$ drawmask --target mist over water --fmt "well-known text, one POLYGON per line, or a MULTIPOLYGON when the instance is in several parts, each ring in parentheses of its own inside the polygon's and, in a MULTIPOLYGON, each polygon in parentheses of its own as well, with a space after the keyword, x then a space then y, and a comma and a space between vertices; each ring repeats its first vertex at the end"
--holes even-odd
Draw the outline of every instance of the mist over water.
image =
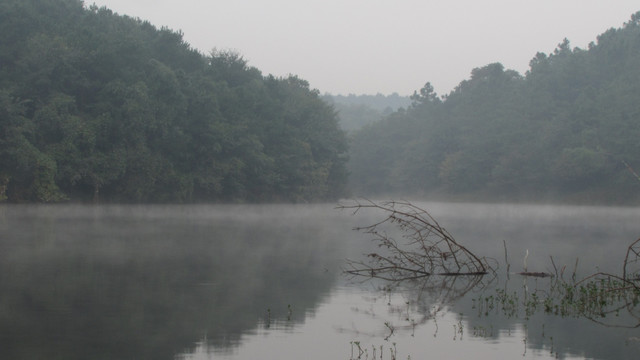
MULTIPOLYGON (((478 291, 445 306, 449 309, 438 315, 436 325, 430 320, 412 328, 401 326, 405 312, 415 320, 427 314, 438 294, 422 294, 417 290, 379 293, 379 284, 346 278, 342 272, 346 258, 357 259, 376 249, 367 235, 351 230, 380 220, 380 213, 339 211, 334 204, 309 205, 209 205, 141 206, 0 205, 0 357, 15 359, 50 358, 52 353, 66 359, 107 358, 201 358, 250 359, 266 353, 285 359, 304 357, 312 359, 349 358, 352 340, 388 348, 394 341, 402 354, 418 358, 437 353, 465 352, 489 359, 497 353, 486 348, 485 341, 493 342, 499 351, 520 355, 529 346, 529 358, 556 357, 548 350, 550 333, 555 332, 554 350, 565 356, 583 353, 586 357, 612 353, 612 349, 599 350, 588 342, 562 338, 561 333, 582 332, 578 339, 607 338, 614 346, 638 334, 613 331, 584 322, 558 318, 546 319, 546 337, 523 330, 541 327, 534 318, 524 325, 517 319, 473 319, 472 299, 478 291), (464 324, 467 336, 451 341, 453 325, 464 324), (493 329, 491 336, 472 336, 474 326, 493 329), (388 339, 387 320, 398 326, 396 333, 388 339), (404 304, 415 295, 423 300, 404 304)), ((619 273, 627 246, 640 236, 640 208, 442 203, 415 203, 426 210, 461 243, 480 256, 495 258, 502 272, 506 269, 504 243, 512 272, 522 271, 524 254, 528 249, 527 270, 555 272, 549 257, 569 277, 578 258, 578 273, 587 274, 597 270, 619 273)), ((623 359, 637 349, 633 341, 616 352, 623 359)))
POLYGON ((640 236, 640 225, 637 221, 640 217, 640 209, 633 207, 602 207, 588 206, 483 204, 417 203, 426 208, 459 241, 467 245, 480 255, 494 257, 504 262, 504 243, 506 243, 508 257, 513 269, 520 272, 527 249, 529 253, 527 261, 528 271, 553 271, 550 256, 559 268, 566 264, 572 271, 578 257, 578 270, 591 273, 597 268, 603 271, 619 273, 622 269, 622 263, 628 246, 640 236))

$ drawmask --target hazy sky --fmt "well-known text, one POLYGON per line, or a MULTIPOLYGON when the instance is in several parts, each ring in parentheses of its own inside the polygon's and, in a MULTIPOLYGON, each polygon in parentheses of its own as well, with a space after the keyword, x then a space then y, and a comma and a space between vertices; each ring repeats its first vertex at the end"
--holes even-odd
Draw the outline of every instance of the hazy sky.
POLYGON ((187 42, 207 54, 212 48, 236 50, 266 75, 284 76, 294 74, 310 82, 312 88, 335 94, 389 94, 395 92, 407 96, 430 80, 439 94, 446 94, 461 81, 468 78, 472 69, 494 62, 500 62, 507 68, 524 73, 537 51, 550 53, 566 36, 574 47, 584 48, 600 34, 608 29, 621 27, 640 7, 639 0, 309 0, 85 0, 86 4, 106 6, 118 13, 141 18, 159 27, 163 26, 182 31, 187 42))

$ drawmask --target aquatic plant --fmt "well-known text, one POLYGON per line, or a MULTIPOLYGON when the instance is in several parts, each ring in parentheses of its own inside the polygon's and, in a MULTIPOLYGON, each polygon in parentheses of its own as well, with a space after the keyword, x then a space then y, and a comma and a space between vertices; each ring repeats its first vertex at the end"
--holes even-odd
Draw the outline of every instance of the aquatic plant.
POLYGON ((488 316, 496 311, 508 317, 522 317, 526 319, 538 312, 564 317, 576 317, 585 318, 602 325, 610 327, 617 327, 636 328, 640 327, 640 313, 637 308, 640 303, 640 279, 636 268, 640 258, 640 239, 634 242, 628 247, 624 261, 622 275, 600 272, 589 275, 580 280, 575 281, 575 271, 570 280, 565 280, 561 273, 556 272, 556 276, 548 281, 548 288, 544 289, 535 288, 532 292, 524 284, 520 294, 516 291, 508 292, 503 289, 496 289, 494 295, 481 296, 473 300, 473 306, 478 312, 478 316, 488 316))
MULTIPOLYGON (((360 341, 351 341, 351 355, 350 360, 382 360, 386 359, 385 355, 386 351, 383 345, 376 347, 375 345, 371 345, 371 354, 368 347, 362 347, 360 341)), ((396 342, 391 344, 393 345, 388 347, 389 355, 389 360, 398 360, 398 351, 396 346, 396 342)), ((411 356, 407 356, 407 360, 411 360, 411 356)))

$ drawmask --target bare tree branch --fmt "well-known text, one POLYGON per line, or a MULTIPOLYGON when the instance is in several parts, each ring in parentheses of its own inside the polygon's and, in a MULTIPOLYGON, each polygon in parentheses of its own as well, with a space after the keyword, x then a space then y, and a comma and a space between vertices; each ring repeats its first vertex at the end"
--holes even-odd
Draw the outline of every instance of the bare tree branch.
POLYGON ((347 205, 342 204, 337 207, 344 210, 352 210, 354 215, 363 210, 380 210, 384 214, 381 220, 371 225, 356 228, 354 229, 373 236, 373 240, 385 252, 368 254, 369 262, 348 260, 349 268, 345 272, 355 275, 365 275, 390 280, 404 280, 435 275, 448 276, 479 275, 487 274, 489 267, 485 259, 481 259, 455 240, 448 231, 439 224, 427 211, 407 202, 401 202, 391 201, 378 203, 368 200, 359 201, 355 200, 353 204, 347 205), (388 234, 385 228, 389 224, 402 232, 401 241, 388 234))

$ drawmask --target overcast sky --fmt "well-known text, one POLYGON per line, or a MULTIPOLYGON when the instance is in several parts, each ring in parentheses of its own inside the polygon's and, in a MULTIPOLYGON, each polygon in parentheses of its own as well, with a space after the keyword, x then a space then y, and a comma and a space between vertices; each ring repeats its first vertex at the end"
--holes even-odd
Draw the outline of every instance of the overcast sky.
POLYGON ((528 64, 537 52, 550 53, 566 36, 574 47, 584 48, 600 34, 608 29, 621 27, 640 7, 639 0, 317 0, 85 0, 86 4, 105 6, 119 13, 147 20, 158 27, 165 26, 184 33, 184 39, 194 47, 206 53, 215 48, 236 50, 266 75, 284 76, 294 74, 310 82, 311 87, 334 94, 389 94, 395 92, 407 96, 430 80, 438 94, 446 94, 461 81, 468 78, 472 69, 500 61, 505 67, 523 73, 528 69, 528 64))

